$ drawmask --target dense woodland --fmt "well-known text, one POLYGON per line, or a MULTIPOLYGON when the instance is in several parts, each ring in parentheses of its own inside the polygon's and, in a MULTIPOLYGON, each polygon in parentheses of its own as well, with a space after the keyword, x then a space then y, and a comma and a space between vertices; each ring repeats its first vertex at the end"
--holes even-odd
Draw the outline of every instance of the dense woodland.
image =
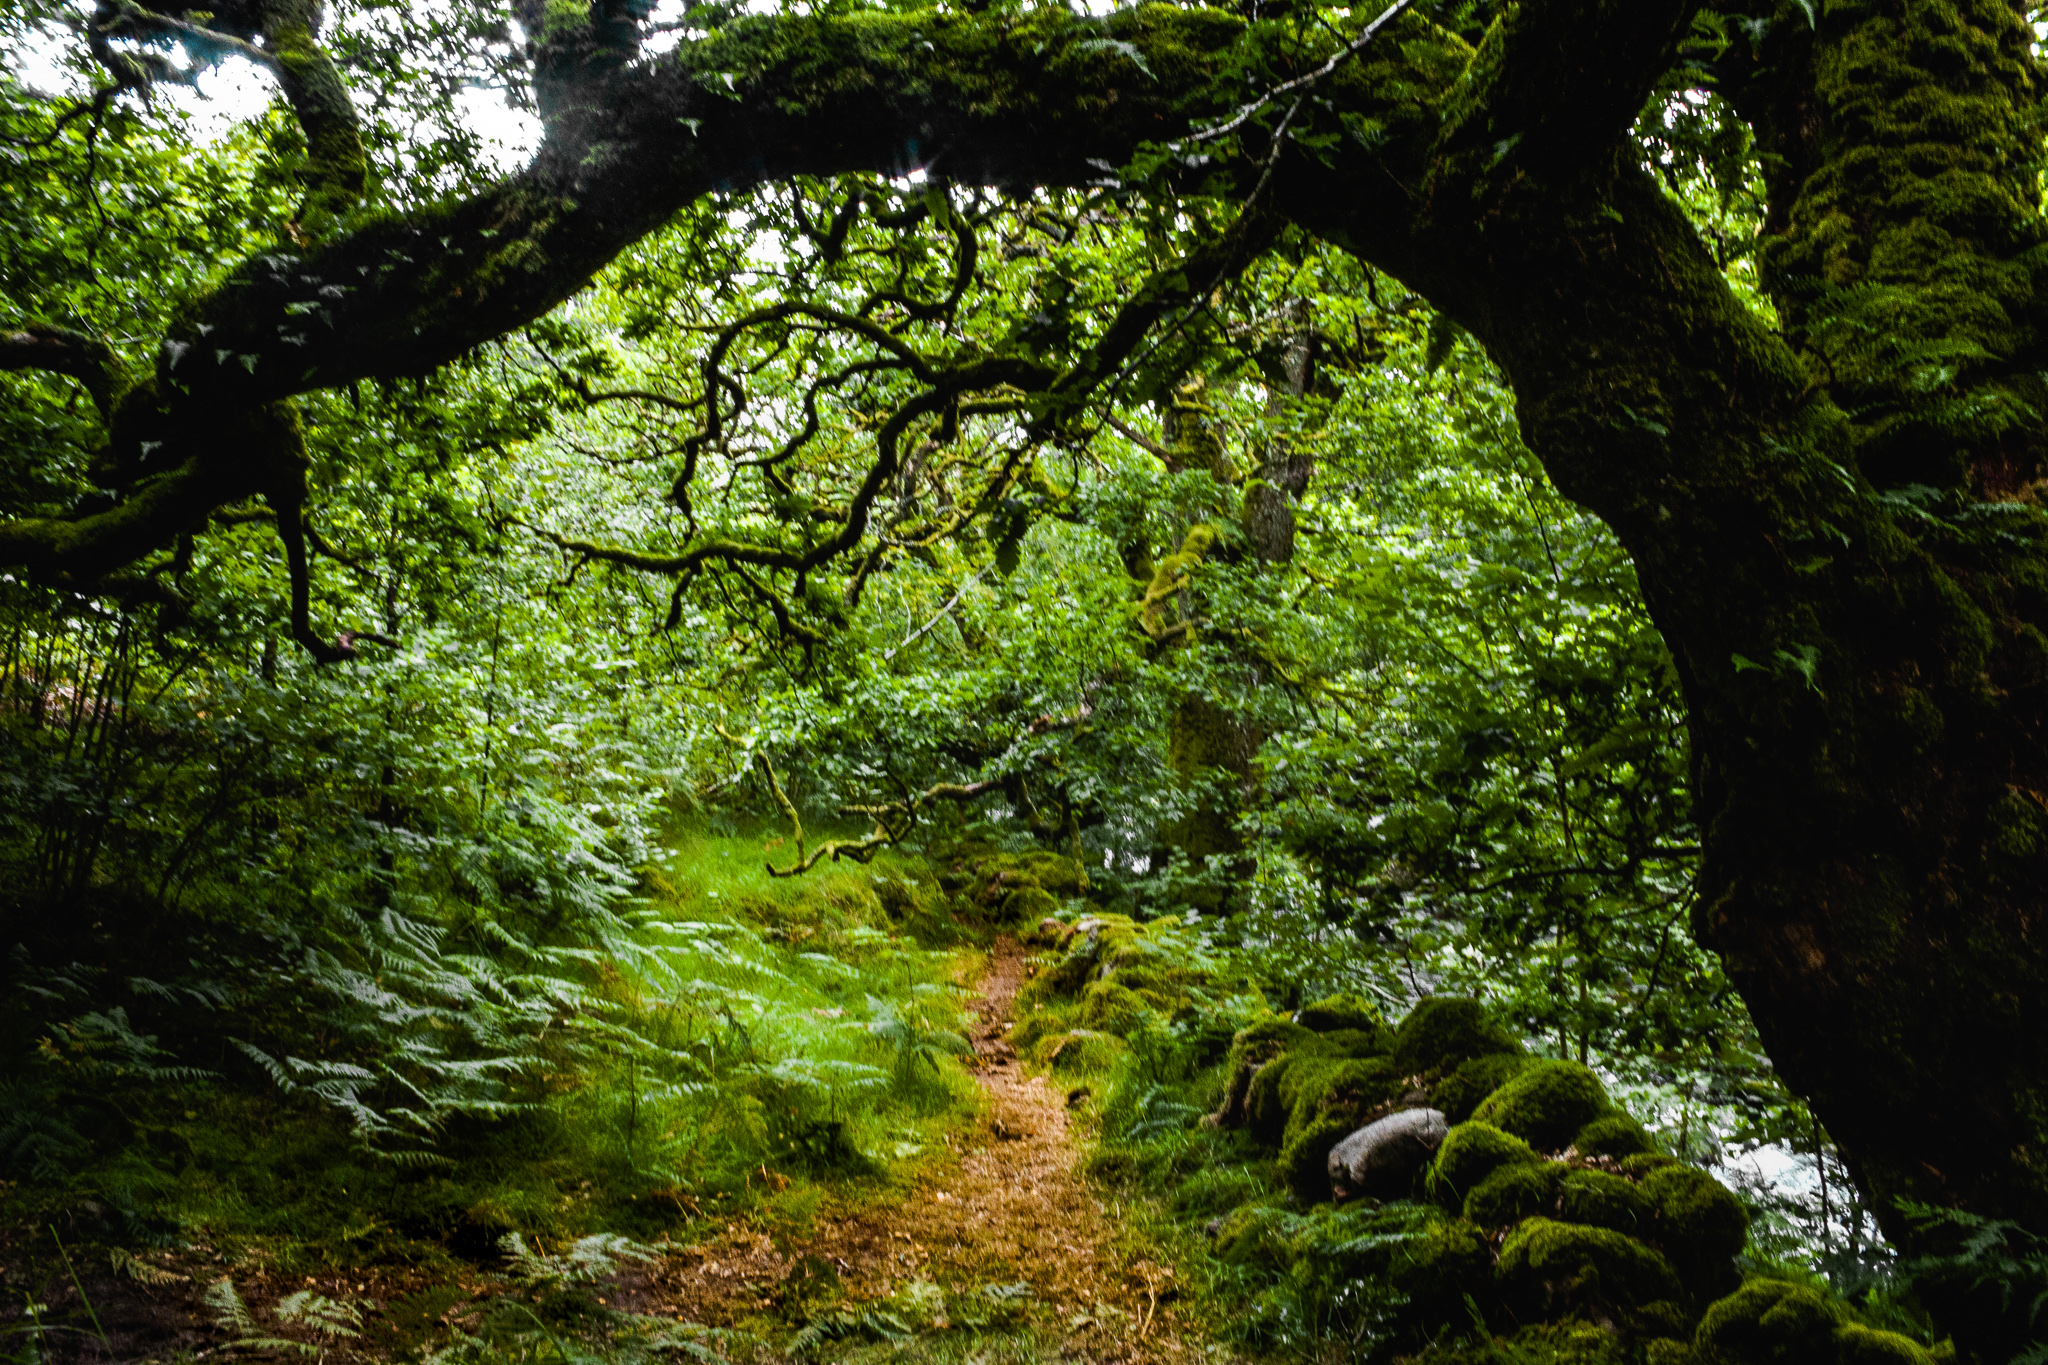
POLYGON ((1367 4, 756 3, 0 2, 0 1356, 24 1361, 1295 1360, 1471 1365, 1914 1365, 2048 1361, 2048 750, 2048 424, 2041 58, 2033 8, 2013 0, 1418 0, 1367 4), (1050 1162, 1022 1214, 975 1203, 940 1250, 916 1217, 1050 1162), (1029 1223, 1088 1242, 1087 1274, 1003 1240, 1029 1223))

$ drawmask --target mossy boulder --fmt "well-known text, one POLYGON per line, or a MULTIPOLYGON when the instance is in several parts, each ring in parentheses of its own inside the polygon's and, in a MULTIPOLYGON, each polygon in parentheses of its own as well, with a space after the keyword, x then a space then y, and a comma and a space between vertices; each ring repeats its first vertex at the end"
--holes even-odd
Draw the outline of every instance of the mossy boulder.
POLYGON ((1046 850, 1003 852, 983 840, 968 840, 954 845, 943 859, 939 884, 982 914, 1008 915, 1015 903, 1011 898, 1021 891, 1037 891, 1043 900, 1033 898, 1033 904, 1051 904, 1056 911, 1059 901, 1084 896, 1089 886, 1085 869, 1073 858, 1046 850))
POLYGON ((1541 1162, 1541 1158, 1524 1140, 1480 1122, 1470 1122, 1452 1127, 1427 1175, 1427 1187, 1432 1198, 1443 1207, 1458 1211, 1469 1194, 1498 1169, 1510 1165, 1541 1162))
POLYGON ((1390 1049, 1391 1032, 1384 1029, 1377 1031, 1345 1028, 1334 1030, 1320 1034, 1328 1046, 1341 1055, 1353 1057, 1385 1056, 1390 1049))
POLYGON ((1418 1356, 1404 1358, 1414 1365, 1637 1365, 1627 1343, 1613 1332, 1582 1320, 1532 1325, 1503 1338, 1485 1338, 1435 1347, 1418 1356))
POLYGON ((1063 898, 1075 898, 1085 895, 1089 889, 1089 882, 1085 868, 1076 860, 1068 856, 1048 851, 1034 850, 1012 856, 1014 868, 1031 877, 1048 893, 1063 898))
POLYGON ((1517 1074, 1534 1063, 1527 1056, 1511 1053, 1494 1053, 1462 1061, 1432 1089, 1431 1104, 1444 1113, 1452 1124, 1468 1121, 1479 1104, 1517 1074))
POLYGON ((1275 1117, 1280 1118, 1280 1152, 1275 1172, 1304 1203, 1322 1202, 1332 1197, 1327 1158, 1333 1146, 1363 1125, 1364 1116, 1376 1108, 1383 1108, 1390 1089, 1399 1090, 1399 1078, 1390 1063, 1380 1058, 1361 1059, 1298 1051, 1268 1064, 1252 1087, 1253 1130, 1270 1132, 1275 1117), (1260 1084, 1271 1073, 1271 1090, 1262 1093, 1260 1084), (1263 1102, 1267 1092, 1274 1103, 1263 1102))
POLYGON ((1643 1126, 1631 1116, 1615 1111, 1595 1119, 1589 1123, 1572 1139, 1571 1146, 1581 1157, 1604 1157, 1618 1160, 1656 1151, 1655 1141, 1643 1126))
POLYGON ((1555 1212, 1559 1186, 1568 1169, 1557 1162, 1537 1161, 1508 1164, 1495 1170, 1470 1191, 1464 1200, 1463 1215, 1467 1220, 1486 1228, 1506 1228, 1529 1218, 1555 1212))
POLYGON ((1835 1335, 1837 1351, 1837 1365, 1934 1365, 1934 1357, 1923 1346, 1900 1334, 1878 1330, 1856 1324, 1849 1324, 1838 1329, 1835 1335))
POLYGON ((1484 1232, 1466 1221, 1441 1217, 1422 1232, 1401 1242, 1388 1272, 1393 1288, 1407 1300, 1403 1313, 1411 1328, 1432 1336, 1444 1326, 1461 1327, 1470 1323, 1470 1303, 1486 1297, 1491 1285, 1493 1256, 1484 1232))
POLYGON ((1086 1028, 1121 1035, 1130 1033, 1142 1023, 1149 1009, 1146 1001, 1126 985, 1115 981, 1098 981, 1087 985, 1082 996, 1081 1021, 1086 1028))
POLYGON ((1213 1254, 1220 1261, 1233 1266, 1262 1266, 1268 1269, 1284 1267, 1290 1259, 1291 1229, 1296 1219, 1280 1208, 1264 1205, 1244 1205, 1236 1209, 1215 1224, 1213 1254))
POLYGON ((1694 1326, 1694 1319, 1683 1304, 1675 1300, 1655 1300, 1637 1307, 1625 1315, 1624 1324, 1632 1335, 1642 1340, 1665 1339, 1687 1350, 1694 1326))
POLYGON ((1042 1038, 1031 1051, 1033 1059, 1057 1075, 1066 1076, 1101 1073, 1108 1070, 1126 1050, 1120 1039, 1099 1031, 1076 1029, 1042 1038))
POLYGON ((1835 1332, 1852 1324, 1853 1316, 1845 1305, 1815 1290, 1781 1281, 1753 1280, 1708 1307, 1694 1335, 1695 1352, 1706 1365, 1829 1365, 1837 1359, 1835 1332))
POLYGON ((1279 1076, 1264 1076, 1268 1065, 1294 1052, 1331 1052, 1321 1036, 1283 1016, 1274 1016, 1257 1021, 1234 1034, 1229 1051, 1230 1077, 1215 1118, 1218 1125, 1226 1128, 1249 1127, 1270 1129, 1269 1141, 1276 1141, 1285 1117, 1273 1087, 1279 1076), (1254 1110, 1266 1121, 1261 1125, 1254 1110), (1259 1091, 1255 1104, 1253 1092, 1259 1091))
POLYGON ((1511 1310, 1524 1320, 1580 1309, 1618 1309, 1681 1296, 1682 1288, 1675 1272, 1664 1258, 1632 1238, 1608 1229, 1572 1225, 1541 1217, 1524 1220, 1503 1241, 1496 1267, 1496 1282, 1511 1310))
POLYGON ((1519 1042, 1488 1015, 1482 1003, 1476 1000, 1433 996, 1415 1004, 1396 1031, 1392 1057, 1406 1075, 1415 1075, 1434 1070, 1448 1070, 1469 1059, 1496 1053, 1514 1054, 1522 1052, 1519 1042))
POLYGON ((1057 915, 1061 907, 1059 901, 1049 891, 1033 882, 1026 882, 1016 886, 1005 895, 999 904, 996 918, 998 923, 1009 925, 1034 925, 1049 916, 1057 915))
POLYGON ((1608 1110, 1609 1104, 1603 1085, 1590 1069, 1578 1063, 1556 1060, 1538 1062, 1520 1071, 1474 1109, 1473 1119, 1523 1138, 1538 1150, 1561 1150, 1581 1129, 1608 1110))
POLYGON ((1655 1207, 1634 1183, 1620 1176, 1596 1169, 1570 1169, 1559 1182, 1557 1190, 1558 1218, 1571 1223, 1606 1228, 1640 1238, 1649 1234, 1655 1219, 1655 1207))
POLYGON ((1732 1192, 1701 1170, 1676 1164, 1650 1170, 1640 1181, 1639 1192, 1654 1210, 1655 1239, 1663 1247, 1698 1302, 1716 1297, 1734 1288, 1733 1260, 1748 1242, 1748 1215, 1732 1192))
POLYGON ((1856 1321, 1848 1306, 1817 1288, 1758 1278, 1708 1307, 1694 1336, 1691 1360, 1699 1365, 1934 1365, 1934 1354, 1905 1336, 1871 1328, 1856 1321))
POLYGON ((1342 1030, 1356 1030, 1371 1034, 1386 1030, 1386 1021, 1376 1005, 1361 995, 1346 993, 1326 998, 1304 1007, 1296 1013, 1294 1021, 1321 1034, 1342 1030))

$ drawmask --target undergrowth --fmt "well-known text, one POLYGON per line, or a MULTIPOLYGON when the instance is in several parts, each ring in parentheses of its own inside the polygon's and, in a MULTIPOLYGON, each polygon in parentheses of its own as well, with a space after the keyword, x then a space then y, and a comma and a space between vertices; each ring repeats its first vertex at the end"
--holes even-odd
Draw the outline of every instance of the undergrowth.
POLYGON ((97 1266, 114 1250, 155 1247, 210 1257, 221 1268, 207 1299, 228 1336, 338 1345, 359 1329, 346 1298, 241 1299, 236 1277, 273 1285, 313 1275, 477 1285, 497 1275, 490 1329, 464 1333, 431 1312, 379 1349, 439 1352, 438 1360, 572 1359, 602 1337, 610 1358, 685 1349, 694 1338, 603 1320, 528 1323, 538 1334, 506 1355, 542 1276, 537 1245, 572 1245, 630 1273, 628 1247, 740 1218, 772 1219, 816 1187, 856 1200, 886 1193, 973 1107, 978 1092, 953 1059, 964 1050, 959 982, 972 979, 974 953, 912 858, 830 868, 793 882, 767 876, 761 836, 675 831, 644 867, 639 892, 526 931, 453 907, 411 906, 353 922, 269 970, 273 986, 296 1002, 211 1039, 211 1066, 191 1063, 201 1027, 146 1034, 120 1008, 91 1010, 94 983, 27 966, 17 975, 43 1018, 18 1008, 13 1045, 33 1063, 8 1081, 0 1118, 1 1204, 10 1268, 41 1297, 10 1338, 19 1358, 43 1358, 63 1334, 90 1330, 92 1278, 64 1292, 56 1235, 97 1266), (876 879, 911 889, 885 909, 876 879))

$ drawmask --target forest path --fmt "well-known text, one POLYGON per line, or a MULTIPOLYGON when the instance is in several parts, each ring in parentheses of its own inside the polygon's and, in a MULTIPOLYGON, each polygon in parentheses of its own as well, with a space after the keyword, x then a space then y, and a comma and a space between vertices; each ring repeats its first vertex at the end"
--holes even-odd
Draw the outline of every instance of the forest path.
MULTIPOLYGON (((850 1323, 866 1306, 893 1312, 902 1320, 924 1285, 958 1296, 988 1286, 1029 1284, 1032 1304, 1023 1322, 981 1332, 981 1339, 1006 1348, 982 1357, 1005 1360, 1132 1362, 1134 1365, 1216 1359, 1195 1326, 1178 1317, 1170 1268, 1146 1259, 1129 1235, 1120 1236, 1100 1196, 1080 1172, 1079 1137, 1065 1095, 1043 1076, 1026 1074, 1006 1039, 1015 995, 1027 978, 1026 953, 1009 934, 993 944, 979 996, 969 1002, 979 1019, 973 1038, 975 1073, 987 1099, 986 1112, 972 1128, 952 1136, 950 1157, 932 1162, 902 1198, 822 1211, 807 1234, 779 1239, 738 1225, 673 1260, 661 1280, 675 1300, 657 1311, 720 1326, 787 1303, 805 1276, 837 1274, 837 1314, 850 1323)), ((949 1338, 893 1346, 889 1359, 952 1359, 977 1330, 952 1321, 927 1287, 921 1292, 937 1306, 909 1325, 949 1338)))

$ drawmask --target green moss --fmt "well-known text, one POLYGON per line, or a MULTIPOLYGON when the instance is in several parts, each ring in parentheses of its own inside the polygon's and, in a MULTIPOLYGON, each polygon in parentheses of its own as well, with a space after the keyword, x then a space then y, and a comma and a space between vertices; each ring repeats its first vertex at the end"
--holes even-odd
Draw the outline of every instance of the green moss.
POLYGON ((1303 1007, 1295 1016, 1296 1022, 1309 1029, 1323 1033, 1345 1030, 1354 1030, 1375 1033, 1386 1029, 1386 1021, 1376 1005, 1357 994, 1339 994, 1303 1007))
POLYGON ((1623 1174, 1639 1179, 1657 1170, 1682 1164, 1677 1159, 1659 1151, 1651 1151, 1634 1156, 1622 1158, 1618 1163, 1623 1174))
POLYGON ((1357 1128, 1350 1119, 1323 1114, 1312 1117, 1297 1128, 1290 1124, 1291 1134, 1285 1140, 1275 1164, 1275 1174, 1303 1204, 1326 1202, 1332 1197, 1327 1167, 1330 1150, 1357 1128))
POLYGON ((1240 1118, 1242 1125, 1261 1142, 1275 1144, 1280 1142, 1289 1117, 1289 1108, 1282 1095, 1282 1087, 1292 1067, 1308 1053, 1291 1051, 1262 1064, 1252 1066, 1244 1094, 1240 1118))
POLYGON ((1655 1236, 1696 1296, 1707 1297, 1722 1292, 1733 1277, 1732 1262, 1747 1243, 1749 1218, 1732 1193, 1706 1173, 1690 1167, 1673 1164, 1650 1172, 1641 1181, 1639 1191, 1655 1210, 1655 1236))
POLYGON ((1490 1288, 1493 1256, 1483 1231, 1466 1221, 1445 1218, 1431 1224, 1424 1233, 1401 1243, 1388 1273, 1394 1289, 1408 1300, 1403 1313, 1411 1325, 1432 1336, 1444 1327, 1459 1328, 1471 1323, 1470 1303, 1482 1299, 1490 1288))
POLYGON ((1089 881, 1085 870, 1080 863, 1071 857, 1047 851, 1032 851, 1014 856, 1014 864, 1020 871, 1034 879, 1045 890, 1055 896, 1069 899, 1085 895, 1089 888, 1089 881))
POLYGON ((1066 1032, 1072 1027, 1078 1012, 1071 1007, 1026 1009, 1009 1037, 1010 1044, 1021 1054, 1035 1056, 1039 1043, 1046 1038, 1066 1032))
POLYGON ((1321 1035, 1327 1045, 1340 1055, 1359 1058, 1385 1055, 1391 1043, 1391 1033, 1387 1030, 1336 1029, 1321 1035))
POLYGON ((1607 1228, 1634 1236, 1649 1235, 1655 1218, 1655 1208, 1649 1199, 1629 1180, 1603 1171, 1582 1168, 1571 1170, 1561 1181, 1558 1191, 1559 1217, 1567 1222, 1607 1228))
POLYGON ((1488 1016, 1482 1003, 1468 999, 1434 997, 1417 1003, 1396 1031, 1393 1057, 1406 1074, 1419 1074, 1426 1071, 1450 1068, 1467 1059, 1494 1053, 1521 1053, 1520 1043, 1488 1016))
POLYGON ((1286 1116, 1274 1087, 1280 1076, 1266 1074, 1272 1063, 1293 1052, 1311 1053, 1328 1050, 1321 1036, 1281 1016, 1263 1019, 1239 1031, 1232 1039, 1229 1054, 1230 1079, 1217 1114, 1224 1126, 1248 1127, 1268 1141, 1277 1141, 1286 1116))
POLYGON ((1613 1333, 1589 1323, 1574 1321, 1530 1326, 1504 1338, 1492 1338, 1437 1347, 1411 1359, 1414 1365, 1633 1365, 1626 1344, 1613 1333))
POLYGON ((1708 1307, 1694 1336, 1695 1353, 1718 1365, 1825 1365, 1836 1357, 1835 1332, 1850 1322, 1849 1309, 1811 1289, 1777 1281, 1753 1280, 1708 1307))
POLYGON ((1838 1353, 1836 1365, 1933 1365, 1933 1358, 1927 1350, 1903 1335, 1877 1330, 1857 1324, 1851 1324, 1836 1330, 1835 1339, 1838 1353))
POLYGON ((1527 1057, 1509 1053, 1494 1053, 1464 1060, 1433 1089, 1431 1102, 1454 1125, 1470 1118, 1479 1104, 1510 1079, 1533 1062, 1527 1057))
POLYGON ((1099 1074, 1110 1069, 1125 1050, 1120 1040, 1103 1033, 1087 1030, 1074 1030, 1042 1039, 1033 1050, 1034 1059, 1061 1077, 1099 1074))
POLYGON ((1290 1049, 1314 1046, 1318 1036, 1312 1031, 1282 1016, 1274 1016, 1259 1021, 1241 1030, 1233 1037, 1231 1055, 1232 1063, 1268 1060, 1290 1049))
POLYGON ((1665 1259, 1637 1241, 1608 1229, 1570 1225, 1543 1218, 1530 1218, 1517 1227, 1502 1244, 1495 1279, 1512 1310, 1525 1318, 1584 1308, 1619 1308, 1678 1297, 1682 1291, 1677 1276, 1665 1259))
POLYGON ((1356 1059, 1333 1055, 1291 1054, 1268 1068, 1277 1071, 1273 1090, 1285 1115, 1276 1173, 1305 1204, 1323 1201, 1331 1197, 1326 1163, 1330 1149, 1362 1124, 1365 1113, 1385 1103, 1389 1090, 1399 1088, 1399 1077, 1392 1065, 1382 1059, 1356 1059))
POLYGON ((1229 1266, 1263 1266, 1271 1270, 1284 1266, 1288 1261, 1289 1231, 1293 1218, 1278 1207, 1248 1205, 1239 1208, 1227 1217, 1217 1231, 1213 1248, 1215 1257, 1229 1266))
POLYGON ((1589 1122, 1573 1139, 1571 1145, 1581 1156, 1622 1159, 1656 1151, 1655 1142, 1639 1122, 1626 1114, 1612 1113, 1589 1122))
POLYGON ((1425 1181, 1432 1200, 1447 1208, 1460 1209, 1467 1195, 1502 1166, 1539 1162, 1541 1158, 1525 1141, 1480 1122, 1468 1122, 1452 1129, 1430 1167, 1425 1181))
POLYGON ((1148 1005, 1135 992, 1120 982, 1098 981, 1089 985, 1084 991, 1082 999, 1081 1021, 1087 1028, 1120 1035, 1130 1033, 1142 1023, 1148 1011, 1148 1005))
POLYGON ((1682 1304, 1674 1300, 1657 1300, 1639 1306, 1626 1316, 1626 1326, 1633 1335, 1641 1339, 1665 1338, 1683 1346, 1688 1343, 1694 1326, 1693 1319, 1682 1304))
POLYGON ((1474 1223, 1487 1228, 1508 1227, 1530 1217, 1554 1212, 1559 1185, 1568 1169, 1558 1163, 1536 1161, 1506 1165, 1494 1171, 1467 1195, 1463 1207, 1464 1217, 1474 1223))
POLYGON ((998 909, 999 923, 1034 925, 1045 918, 1058 915, 1061 904, 1050 892, 1032 881, 1018 886, 1003 898, 998 909))
POLYGON ((1569 1144, 1573 1136, 1608 1108, 1607 1096, 1597 1077, 1585 1066, 1569 1061, 1544 1061, 1531 1065, 1514 1076, 1478 1106, 1472 1118, 1521 1137, 1540 1150, 1558 1150, 1569 1144))

